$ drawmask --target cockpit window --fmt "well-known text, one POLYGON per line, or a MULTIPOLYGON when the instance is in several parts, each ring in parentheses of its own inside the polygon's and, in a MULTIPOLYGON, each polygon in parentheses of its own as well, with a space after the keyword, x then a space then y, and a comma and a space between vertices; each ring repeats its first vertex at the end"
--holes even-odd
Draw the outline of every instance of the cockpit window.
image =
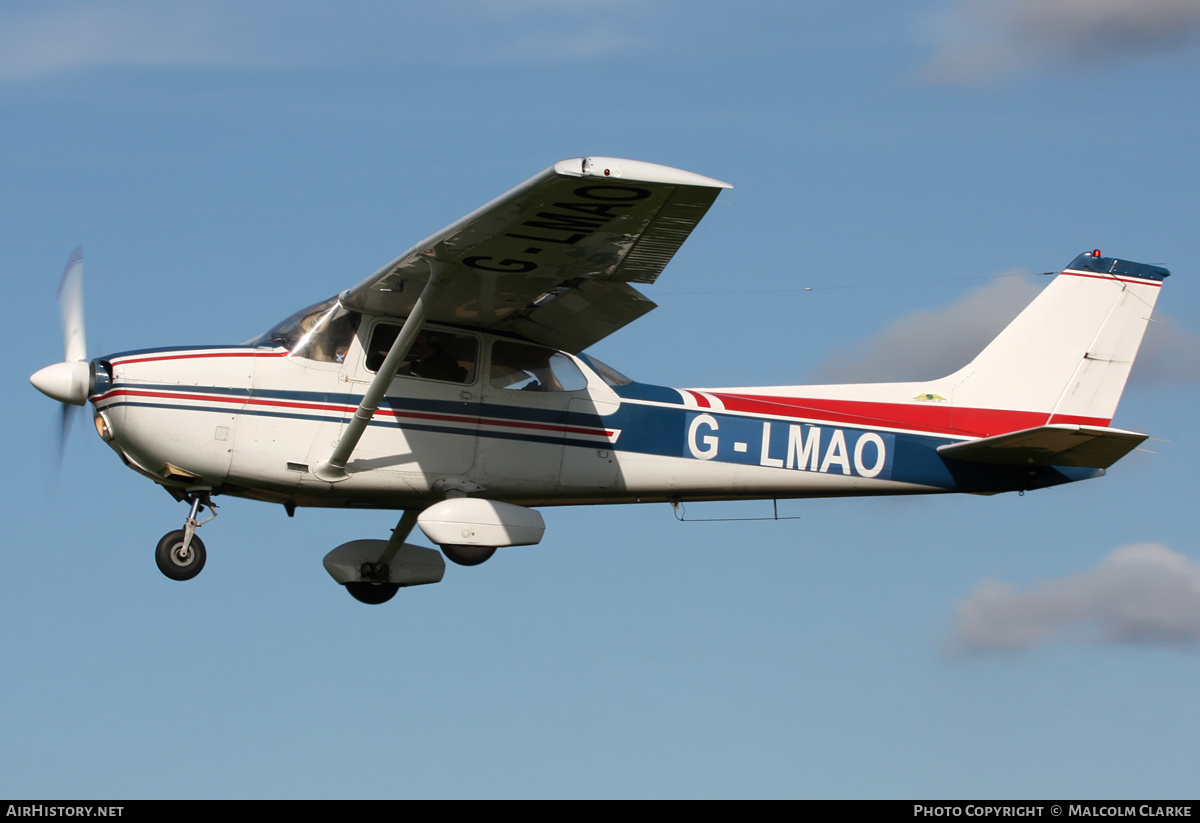
POLYGON ((587 388, 587 379, 579 368, 569 356, 555 350, 535 345, 498 340, 493 346, 489 380, 493 387, 513 390, 551 392, 580 390, 587 388))
POLYGON ((282 321, 264 334, 249 343, 256 346, 281 346, 289 350, 293 356, 324 362, 342 362, 349 348, 361 317, 361 313, 348 311, 340 306, 336 297, 305 308, 282 321))

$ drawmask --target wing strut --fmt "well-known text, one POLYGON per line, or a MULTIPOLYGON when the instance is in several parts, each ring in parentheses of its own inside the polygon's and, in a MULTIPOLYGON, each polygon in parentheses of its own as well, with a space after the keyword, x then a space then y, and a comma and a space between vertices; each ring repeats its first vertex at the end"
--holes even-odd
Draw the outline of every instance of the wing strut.
POLYGON ((430 276, 384 360, 367 390, 354 415, 328 459, 319 464, 314 471, 314 475, 323 482, 336 483, 348 479, 351 474, 345 470, 346 464, 413 344, 427 314, 428 307, 435 299, 443 281, 440 275, 441 268, 429 257, 430 276))

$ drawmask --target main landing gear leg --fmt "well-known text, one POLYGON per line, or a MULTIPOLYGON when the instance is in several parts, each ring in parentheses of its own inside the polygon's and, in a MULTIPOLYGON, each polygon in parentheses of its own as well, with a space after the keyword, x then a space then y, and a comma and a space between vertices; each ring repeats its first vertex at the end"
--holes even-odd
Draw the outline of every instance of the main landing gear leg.
POLYGON ((206 563, 206 548, 195 532, 198 527, 214 519, 217 515, 216 507, 211 501, 210 488, 195 488, 187 491, 184 498, 191 503, 191 508, 183 529, 170 531, 160 540, 156 549, 156 562, 160 571, 170 579, 182 581, 191 579, 200 573, 206 563), (197 520, 198 513, 205 507, 211 512, 211 516, 202 521, 197 520))

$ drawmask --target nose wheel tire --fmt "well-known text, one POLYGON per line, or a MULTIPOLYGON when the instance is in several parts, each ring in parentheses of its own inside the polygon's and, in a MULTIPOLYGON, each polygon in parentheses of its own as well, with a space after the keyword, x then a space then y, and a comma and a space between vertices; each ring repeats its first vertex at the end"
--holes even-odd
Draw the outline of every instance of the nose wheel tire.
POLYGON ((173 530, 162 537, 156 549, 156 562, 160 571, 168 578, 180 581, 190 580, 201 572, 206 562, 206 548, 198 536, 193 535, 186 553, 183 551, 185 535, 184 530, 173 530))

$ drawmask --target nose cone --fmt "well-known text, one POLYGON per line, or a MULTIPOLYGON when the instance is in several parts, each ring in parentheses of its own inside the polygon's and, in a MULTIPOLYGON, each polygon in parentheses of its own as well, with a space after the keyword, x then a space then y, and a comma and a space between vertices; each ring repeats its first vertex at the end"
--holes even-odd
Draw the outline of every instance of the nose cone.
POLYGON ((71 361, 58 363, 44 368, 33 374, 30 378, 32 385, 44 394, 63 403, 82 406, 86 403, 90 386, 90 370, 89 363, 85 361, 71 361))

